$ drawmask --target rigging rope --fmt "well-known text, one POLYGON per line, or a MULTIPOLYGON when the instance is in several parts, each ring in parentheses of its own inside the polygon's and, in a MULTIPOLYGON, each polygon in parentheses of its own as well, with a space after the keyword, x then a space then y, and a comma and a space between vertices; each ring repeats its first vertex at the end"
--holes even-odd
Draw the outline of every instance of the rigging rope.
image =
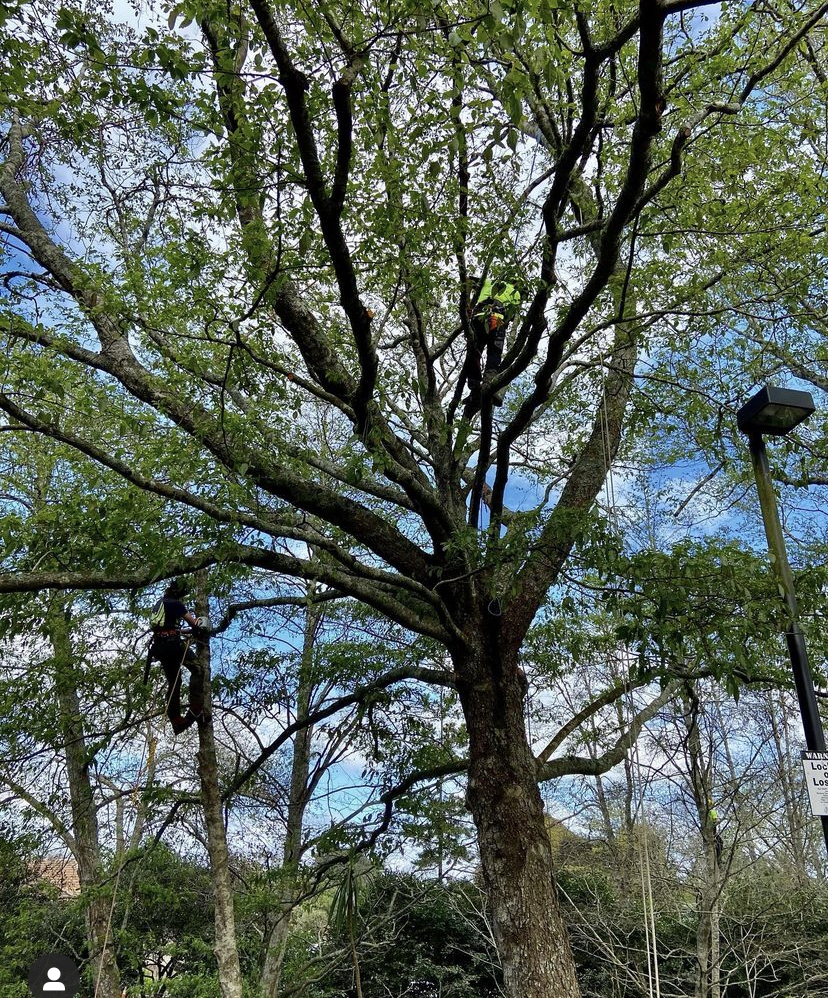
MULTIPOLYGON (((109 943, 111 928, 121 875, 125 865, 121 863, 118 868, 113 886, 112 897, 103 942, 100 949, 100 960, 93 998, 98 998, 101 979, 103 973, 104 959, 109 943)), ((140 765, 132 787, 133 795, 137 794, 140 781, 154 757, 155 747, 150 741, 146 740, 143 747, 140 765)), ((169 708, 174 687, 181 679, 184 663, 191 641, 191 636, 187 635, 185 639, 183 652, 174 683, 170 687, 165 707, 165 716, 169 708)))
MULTIPOLYGON (((638 844, 640 873, 644 922, 649 998, 661 998, 658 955, 651 873, 648 824, 644 798, 644 785, 637 738, 628 749, 633 785, 637 798, 634 816, 641 815, 641 833, 638 844)), ((599 414, 602 446, 605 470, 605 491, 607 515, 610 524, 617 532, 618 528, 617 504, 611 456, 611 439, 608 414, 607 381, 607 362, 599 340, 601 379, 601 400, 599 404, 599 414)), ((630 731, 635 715, 635 706, 631 681, 631 656, 628 649, 616 648, 616 661, 620 667, 621 679, 626 686, 627 726, 630 731)))

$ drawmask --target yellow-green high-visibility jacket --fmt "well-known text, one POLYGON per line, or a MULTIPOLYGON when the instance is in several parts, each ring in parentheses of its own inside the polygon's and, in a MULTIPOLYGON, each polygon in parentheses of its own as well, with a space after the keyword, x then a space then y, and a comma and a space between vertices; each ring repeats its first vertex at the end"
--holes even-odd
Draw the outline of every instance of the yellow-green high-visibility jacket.
MULTIPOLYGON (((517 311, 521 300, 520 294, 513 284, 503 281, 493 281, 486 279, 479 293, 476 305, 492 302, 491 314, 497 315, 502 319, 506 317, 511 319, 517 311)), ((483 310, 476 307, 475 316, 482 315, 490 309, 483 310)))

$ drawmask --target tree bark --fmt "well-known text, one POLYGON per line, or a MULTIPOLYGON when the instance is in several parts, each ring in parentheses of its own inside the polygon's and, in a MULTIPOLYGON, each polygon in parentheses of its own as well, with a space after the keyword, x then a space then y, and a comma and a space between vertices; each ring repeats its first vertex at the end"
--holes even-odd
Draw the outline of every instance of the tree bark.
POLYGON ((89 773, 89 757, 82 709, 78 693, 79 677, 71 642, 69 613, 61 596, 55 596, 47 615, 47 628, 54 655, 53 664, 62 733, 65 745, 65 755, 75 846, 74 857, 77 863, 79 884, 87 897, 85 901, 85 919, 90 958, 93 973, 95 998, 121 998, 120 976, 112 943, 111 920, 113 900, 111 887, 102 887, 100 848, 96 803, 89 773))
POLYGON ((718 861, 714 854, 713 863, 715 894, 712 899, 710 915, 710 992, 711 998, 721 998, 721 976, 720 929, 719 925, 720 919, 720 890, 718 861))
MULTIPOLYGON (((234 892, 230 872, 229 854, 219 785, 217 757, 212 718, 211 685, 211 668, 209 644, 205 641, 197 650, 203 673, 203 701, 205 714, 211 718, 207 725, 199 727, 198 771, 201 785, 201 796, 206 829, 214 898, 215 920, 215 940, 214 951, 217 961, 219 984, 222 998, 242 998, 243 990, 236 935, 234 907, 234 892)), ((198 614, 208 614, 204 576, 199 572, 199 591, 196 606, 198 614)))
POLYGON ((534 760, 525 734, 522 685, 515 654, 505 654, 493 634, 491 615, 477 633, 489 633, 489 640, 455 653, 455 668, 469 736, 469 773, 467 799, 476 827, 482 868, 507 993, 514 998, 580 998, 569 939, 556 892, 552 856, 534 760))

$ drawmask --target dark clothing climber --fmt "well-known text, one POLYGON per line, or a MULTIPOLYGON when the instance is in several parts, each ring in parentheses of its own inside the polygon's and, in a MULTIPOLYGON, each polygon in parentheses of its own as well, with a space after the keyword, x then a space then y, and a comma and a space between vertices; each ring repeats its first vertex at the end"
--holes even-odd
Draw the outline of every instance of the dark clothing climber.
POLYGON ((180 733, 195 723, 206 724, 208 719, 204 713, 203 694, 203 669, 191 644, 191 636, 182 636, 181 621, 190 624, 194 634, 198 634, 201 629, 197 618, 188 610, 181 598, 187 591, 180 582, 173 582, 153 610, 152 641, 148 652, 145 678, 147 682, 151 661, 159 661, 168 683, 168 692, 166 712, 175 733, 180 733), (191 674, 188 687, 189 703, 186 715, 181 714, 182 671, 185 667, 191 674))
MULTIPOLYGON (((467 358, 465 374, 469 387, 469 401, 475 402, 479 399, 484 372, 482 351, 486 351, 485 373, 500 371, 507 326, 517 313, 520 303, 520 294, 514 285, 504 281, 493 282, 487 279, 482 284, 475 304, 470 314, 472 338, 467 358)), ((493 402, 497 405, 502 404, 502 398, 495 396, 493 402)))

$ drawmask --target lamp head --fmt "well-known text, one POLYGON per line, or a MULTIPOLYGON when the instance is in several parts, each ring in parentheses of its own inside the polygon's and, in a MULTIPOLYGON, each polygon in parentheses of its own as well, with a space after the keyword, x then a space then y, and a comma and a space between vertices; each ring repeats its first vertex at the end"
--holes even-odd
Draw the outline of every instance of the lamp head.
POLYGON ((737 425, 742 432, 749 434, 785 435, 814 413, 815 407, 812 397, 808 392, 766 385, 749 400, 737 413, 737 425))

